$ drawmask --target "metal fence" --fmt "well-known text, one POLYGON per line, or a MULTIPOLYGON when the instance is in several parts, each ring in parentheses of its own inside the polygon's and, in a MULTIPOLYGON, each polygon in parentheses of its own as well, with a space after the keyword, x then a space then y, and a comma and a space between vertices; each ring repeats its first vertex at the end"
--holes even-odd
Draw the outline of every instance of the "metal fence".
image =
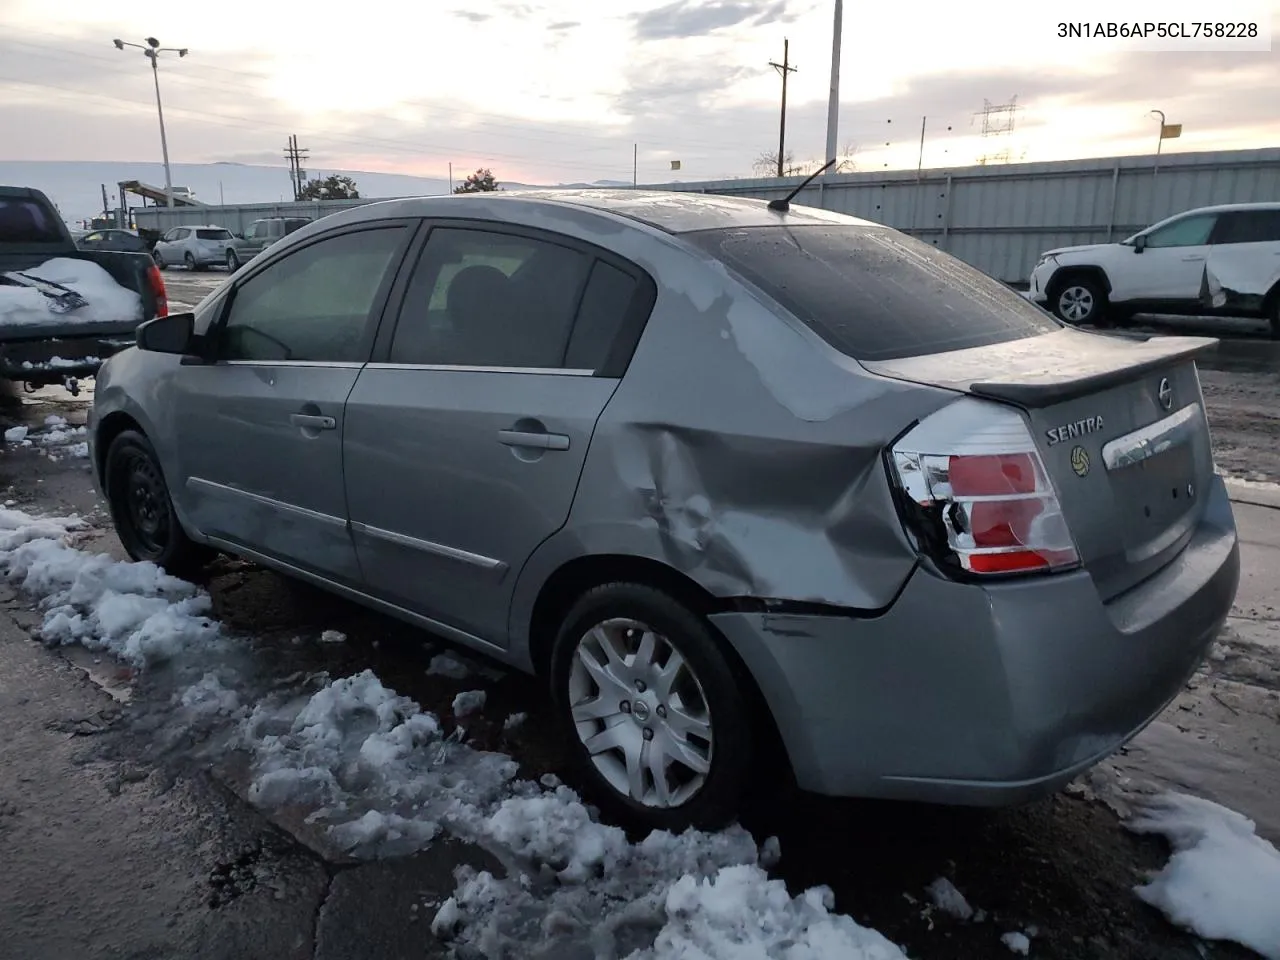
MULTIPOLYGON (((1002 281, 1024 282, 1039 253, 1052 247, 1118 240, 1159 219, 1187 209, 1214 204, 1280 200, 1280 149, 1257 150, 1176 154, 1162 157, 1157 168, 1149 156, 983 166, 916 172, 851 173, 820 177, 797 197, 796 202, 842 212, 901 229, 955 255, 1002 281)), ((175 225, 213 223, 241 233, 254 219, 281 216, 322 216, 372 199, 177 208, 145 208, 134 211, 139 225, 163 230, 175 225)), ((650 185, 650 189, 690 191, 768 199, 784 196, 802 181, 793 179, 745 179, 650 185)))

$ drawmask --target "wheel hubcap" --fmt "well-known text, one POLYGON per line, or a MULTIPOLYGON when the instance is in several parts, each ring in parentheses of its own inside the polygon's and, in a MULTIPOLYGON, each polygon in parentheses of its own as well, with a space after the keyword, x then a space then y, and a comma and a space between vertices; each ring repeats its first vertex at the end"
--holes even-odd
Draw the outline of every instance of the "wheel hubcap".
POLYGON ((711 766, 713 742, 711 717, 701 685, 689 664, 669 640, 638 621, 614 618, 592 627, 578 642, 569 676, 569 697, 575 729, 597 770, 616 791, 645 806, 663 808, 677 806, 690 800, 703 786, 711 766))
POLYGON ((1094 298, 1092 292, 1085 287, 1073 286, 1063 290, 1060 296, 1059 303, 1060 313, 1068 320, 1078 322, 1088 317, 1094 309, 1094 298))

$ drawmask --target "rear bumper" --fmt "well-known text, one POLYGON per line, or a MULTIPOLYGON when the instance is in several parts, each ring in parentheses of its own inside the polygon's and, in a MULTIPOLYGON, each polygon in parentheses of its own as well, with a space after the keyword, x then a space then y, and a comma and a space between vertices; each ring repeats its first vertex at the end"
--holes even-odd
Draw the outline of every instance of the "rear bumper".
POLYGON ((107 336, 58 338, 0 343, 0 379, 41 384, 62 382, 68 377, 81 377, 93 375, 105 360, 113 354, 135 344, 135 335, 116 335, 107 336))
POLYGON ((751 669, 775 718, 800 787, 819 793, 988 806, 1018 804, 1051 792, 1118 749, 1159 715, 1195 670, 1231 608, 1241 573, 1235 527, 1224 484, 1215 476, 1207 514, 1184 553, 1149 580, 1104 605, 1086 572, 982 586, 957 584, 918 570, 891 611, 873 619, 734 613, 712 618, 751 669))

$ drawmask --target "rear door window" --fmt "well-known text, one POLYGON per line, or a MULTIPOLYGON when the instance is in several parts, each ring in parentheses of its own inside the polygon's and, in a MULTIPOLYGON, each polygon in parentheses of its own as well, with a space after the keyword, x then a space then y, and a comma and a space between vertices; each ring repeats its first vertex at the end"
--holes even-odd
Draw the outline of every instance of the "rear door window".
POLYGON ((227 240, 232 239, 230 232, 225 229, 198 229, 196 232, 197 239, 204 240, 227 240))
POLYGON ((1000 282, 929 245, 884 227, 808 225, 715 230, 683 234, 683 238, 718 260, 796 316, 831 346, 858 360, 879 361, 978 347, 1036 336, 1059 329, 1055 320, 1000 282))
POLYGON ((1257 210, 1229 212, 1220 216, 1210 240, 1213 245, 1251 243, 1280 242, 1280 209, 1274 210, 1257 210))

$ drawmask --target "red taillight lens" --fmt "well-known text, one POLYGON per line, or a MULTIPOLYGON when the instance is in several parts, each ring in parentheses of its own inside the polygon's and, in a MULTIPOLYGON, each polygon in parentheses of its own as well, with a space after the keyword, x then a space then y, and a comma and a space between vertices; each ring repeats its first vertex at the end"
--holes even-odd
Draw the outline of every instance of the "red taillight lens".
POLYGON ((156 317, 163 317, 168 315, 168 309, 167 292, 163 277, 157 265, 151 264, 147 272, 147 280, 156 302, 156 317))
POLYGON ((1022 415, 1011 409, 967 398, 928 418, 894 446, 891 457, 902 497, 904 520, 920 547, 941 563, 972 574, 1005 574, 1056 570, 1077 565, 1079 558, 1055 493, 1022 415), (949 447, 962 453, 943 453, 949 447))

